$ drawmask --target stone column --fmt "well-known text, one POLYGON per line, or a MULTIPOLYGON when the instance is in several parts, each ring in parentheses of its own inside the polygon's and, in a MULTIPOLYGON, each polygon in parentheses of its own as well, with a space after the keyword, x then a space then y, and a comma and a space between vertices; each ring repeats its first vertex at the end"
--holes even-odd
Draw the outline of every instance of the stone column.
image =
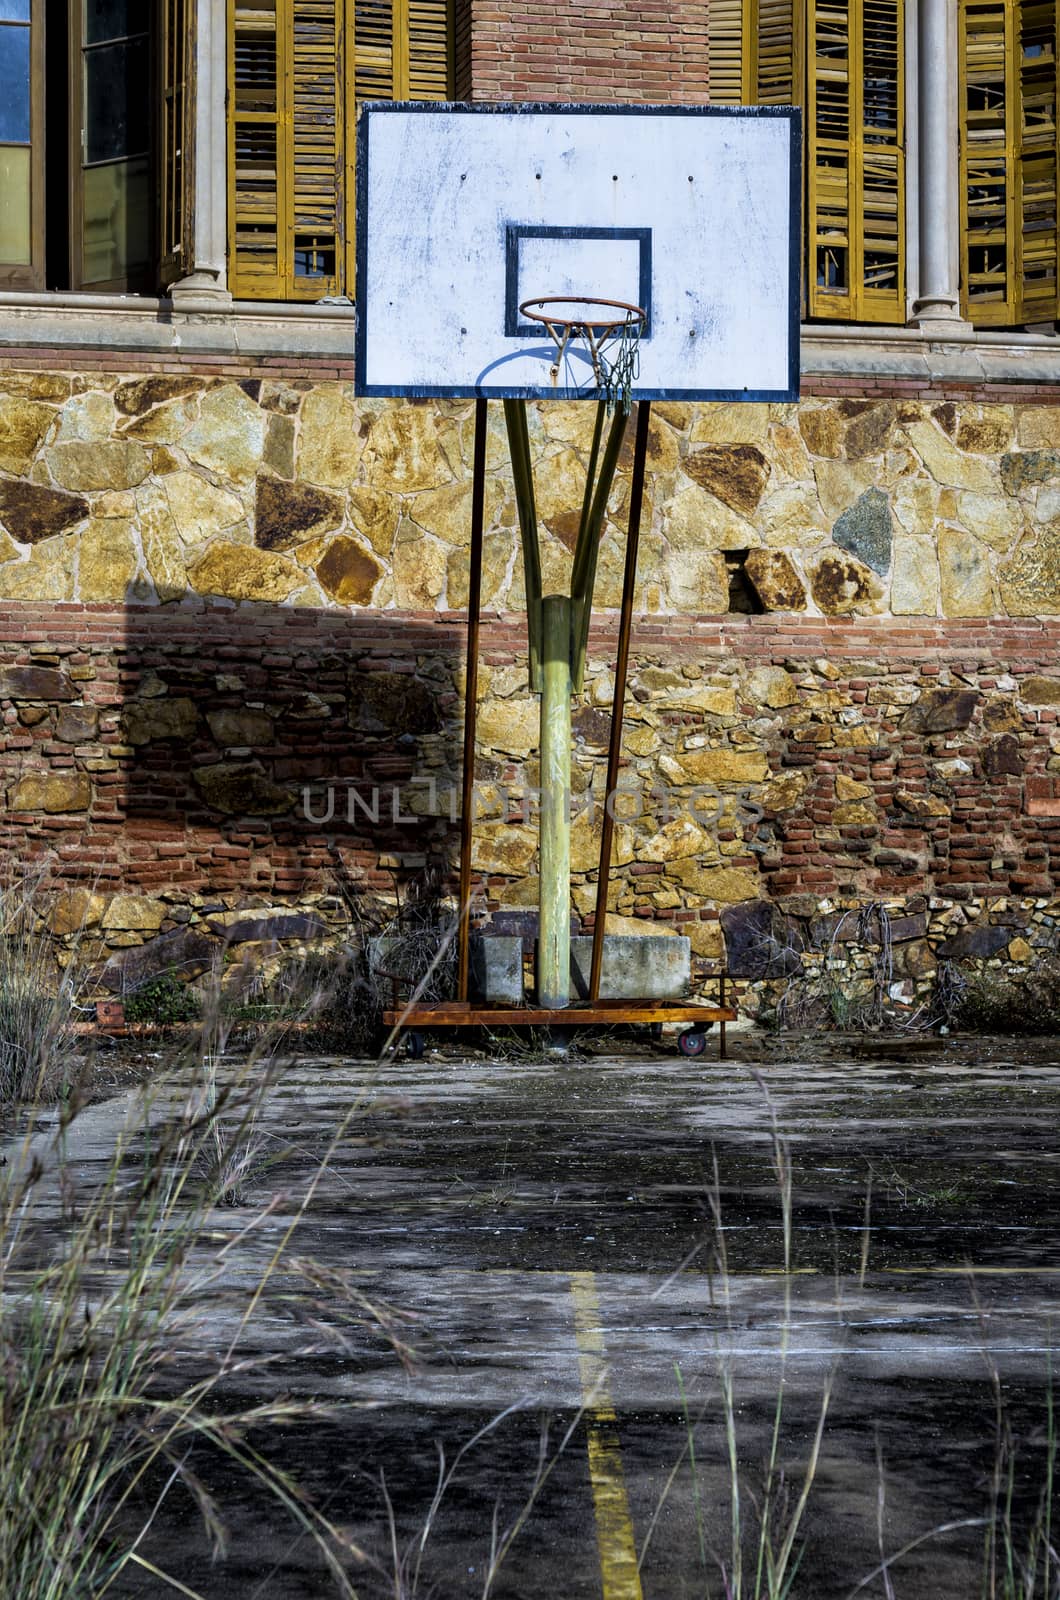
POLYGON ((913 321, 926 329, 941 324, 939 331, 956 333, 968 327, 960 315, 958 230, 959 226, 957 114, 958 89, 956 9, 951 0, 918 0, 917 146, 919 194, 919 294, 913 306, 913 321))
POLYGON ((194 226, 192 271, 170 288, 175 310, 220 309, 231 305, 232 298, 227 286, 226 28, 226 0, 189 0, 196 8, 195 58, 192 67, 194 86, 194 226))

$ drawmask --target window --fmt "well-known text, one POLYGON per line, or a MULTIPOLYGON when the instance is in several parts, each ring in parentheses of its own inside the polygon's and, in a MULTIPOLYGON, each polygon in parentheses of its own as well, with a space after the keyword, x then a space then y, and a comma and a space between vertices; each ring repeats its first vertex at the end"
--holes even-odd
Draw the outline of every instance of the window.
POLYGON ((1012 326, 1058 318, 1057 141, 1057 0, 991 0, 987 4, 961 0, 959 20, 959 63, 962 309, 972 323, 1012 326))
POLYGON ((0 0, 0 237, 0 289, 35 288, 42 285, 44 240, 42 168, 43 148, 43 0, 0 0))
POLYGON ((715 0, 710 13, 710 95, 713 103, 803 104, 805 111, 805 155, 807 232, 804 303, 810 317, 888 323, 905 322, 905 175, 904 0, 715 0))
POLYGON ((71 287, 101 290, 153 287, 153 161, 155 144, 151 122, 151 62, 155 43, 152 10, 140 0, 82 0, 72 8, 74 24, 70 58, 70 104, 74 109, 70 158, 72 208, 71 229, 71 287))
POLYGON ((229 176, 230 282, 236 298, 316 300, 328 295, 353 294, 353 234, 354 132, 357 101, 364 99, 445 99, 453 93, 452 0, 229 0, 229 176))
POLYGON ((186 150, 184 80, 191 38, 183 0, 0 0, 0 284, 7 288, 153 291, 184 271, 186 150))

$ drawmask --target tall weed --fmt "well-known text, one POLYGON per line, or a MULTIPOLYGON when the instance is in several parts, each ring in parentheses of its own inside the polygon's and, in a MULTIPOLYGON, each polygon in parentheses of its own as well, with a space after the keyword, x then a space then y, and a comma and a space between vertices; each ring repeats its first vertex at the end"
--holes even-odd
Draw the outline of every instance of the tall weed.
POLYGON ((0 879, 0 1104, 10 1104, 59 1093, 71 1072, 74 1049, 68 1027, 87 976, 76 946, 63 968, 59 966, 43 910, 42 874, 32 872, 0 879))
POLYGON ((203 1453, 256 1483, 315 1545, 337 1595, 356 1595, 348 1570, 362 1555, 302 1491, 262 1443, 271 1429, 320 1420, 334 1408, 282 1396, 241 1402, 269 1360, 248 1354, 248 1334, 258 1320, 280 1318, 295 1325, 294 1360, 345 1347, 354 1328, 381 1335, 407 1363, 411 1357, 399 1318, 365 1299, 351 1278, 339 1278, 292 1254, 291 1239, 356 1108, 346 1115, 297 1203, 277 1191, 231 1230, 217 1228, 215 1207, 235 1199, 247 1172, 242 1152, 254 1152, 262 1098, 275 1080, 275 1070, 259 1059, 221 1079, 215 1066, 194 1055, 179 1072, 148 1090, 96 1179, 86 1182, 86 1105, 76 1093, 64 1105, 54 1134, 26 1137, 0 1183, 0 1504, 0 1594, 21 1600, 82 1600, 119 1592, 134 1570, 150 1573, 160 1592, 196 1593, 151 1560, 149 1533, 163 1502, 179 1485, 194 1499, 215 1553, 226 1548, 224 1510, 198 1473, 203 1453), (250 1285, 235 1288, 234 1256, 254 1241, 265 1264, 250 1285))

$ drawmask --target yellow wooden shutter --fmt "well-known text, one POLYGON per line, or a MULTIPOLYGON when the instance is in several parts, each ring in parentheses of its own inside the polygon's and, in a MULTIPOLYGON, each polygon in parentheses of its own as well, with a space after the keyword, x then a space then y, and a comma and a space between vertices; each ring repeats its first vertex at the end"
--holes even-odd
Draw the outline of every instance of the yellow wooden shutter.
POLYGON ((407 0, 408 19, 407 82, 403 92, 406 98, 417 100, 445 100, 452 95, 453 66, 452 55, 453 24, 451 0, 407 0))
POLYGON ((290 0, 288 103, 286 113, 289 206, 286 258, 288 299, 315 299, 340 293, 340 248, 345 229, 345 119, 342 102, 342 7, 334 0, 290 0))
POLYGON ((160 32, 160 181, 159 185, 160 281, 164 287, 191 270, 193 265, 194 175, 194 94, 192 90, 195 43, 195 5, 188 0, 160 0, 161 19, 160 32))
POLYGON ((811 316, 844 320, 899 323, 905 320, 904 0, 808 0, 807 141, 809 250, 809 309, 811 316))
POLYGON ((709 21, 711 102, 720 104, 805 105, 808 314, 820 318, 899 323, 905 320, 904 0, 712 0, 709 21))
POLYGON ((747 53, 745 33, 757 8, 754 0, 711 0, 708 10, 709 90, 709 103, 736 105, 747 103, 750 99, 745 68, 747 53))
MULTIPOLYGON (((446 100, 454 93, 454 0, 348 0, 348 55, 354 69, 349 75, 348 119, 350 130, 347 182, 349 195, 354 195, 353 131, 357 103, 370 100, 446 100)), ((346 253, 347 283, 354 284, 354 243, 351 230, 346 253)))
POLYGON ((355 65, 355 91, 357 100, 444 100, 452 94, 453 0, 350 0, 353 10, 353 57, 355 65))
POLYGON ((800 103, 801 0, 711 0, 708 19, 709 65, 709 96, 711 104, 739 104, 787 105, 800 103))
POLYGON ((754 80, 753 103, 765 105, 798 105, 802 99, 802 12, 797 0, 757 0, 752 36, 754 49, 754 80))
POLYGON ((1056 0, 991 0, 987 4, 961 0, 959 23, 962 304, 965 315, 977 325, 1014 325, 1058 318, 1057 153, 1057 78, 1058 36, 1056 0))
POLYGON ((287 200, 283 129, 286 58, 286 28, 289 18, 289 0, 230 0, 228 38, 229 70, 229 267, 232 292, 238 298, 281 299, 286 293, 287 200))
POLYGON ((355 100, 390 100, 402 97, 395 90, 395 0, 353 0, 353 45, 355 100))
POLYGON ((353 235, 354 132, 357 102, 368 99, 444 99, 452 93, 453 0, 229 0, 229 201, 232 287, 236 297, 308 300, 351 291, 354 280, 353 235))

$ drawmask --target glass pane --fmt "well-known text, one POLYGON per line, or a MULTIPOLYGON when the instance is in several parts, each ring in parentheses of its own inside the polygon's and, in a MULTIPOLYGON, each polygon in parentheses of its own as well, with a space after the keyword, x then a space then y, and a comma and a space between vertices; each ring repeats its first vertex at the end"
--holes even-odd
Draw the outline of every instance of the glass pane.
POLYGON ((143 0, 85 0, 85 43, 92 44, 146 32, 146 14, 148 9, 143 0))
POLYGON ((30 149, 26 147, 0 147, 0 194, 4 198, 0 208, 0 263, 26 265, 31 263, 30 149))
POLYGON ((13 26, 0 26, 0 141, 30 142, 30 31, 28 27, 13 26))
POLYGON ((130 44, 108 45, 85 53, 86 122, 86 161, 92 163, 112 160, 145 152, 149 146, 148 94, 150 77, 147 41, 141 40, 130 44))
POLYGON ((0 0, 0 21, 16 21, 29 22, 31 14, 31 0, 0 0))
POLYGON ((83 281, 86 285, 108 282, 134 275, 148 264, 150 253, 151 198, 148 160, 142 160, 89 169, 83 172, 84 193, 83 281))

